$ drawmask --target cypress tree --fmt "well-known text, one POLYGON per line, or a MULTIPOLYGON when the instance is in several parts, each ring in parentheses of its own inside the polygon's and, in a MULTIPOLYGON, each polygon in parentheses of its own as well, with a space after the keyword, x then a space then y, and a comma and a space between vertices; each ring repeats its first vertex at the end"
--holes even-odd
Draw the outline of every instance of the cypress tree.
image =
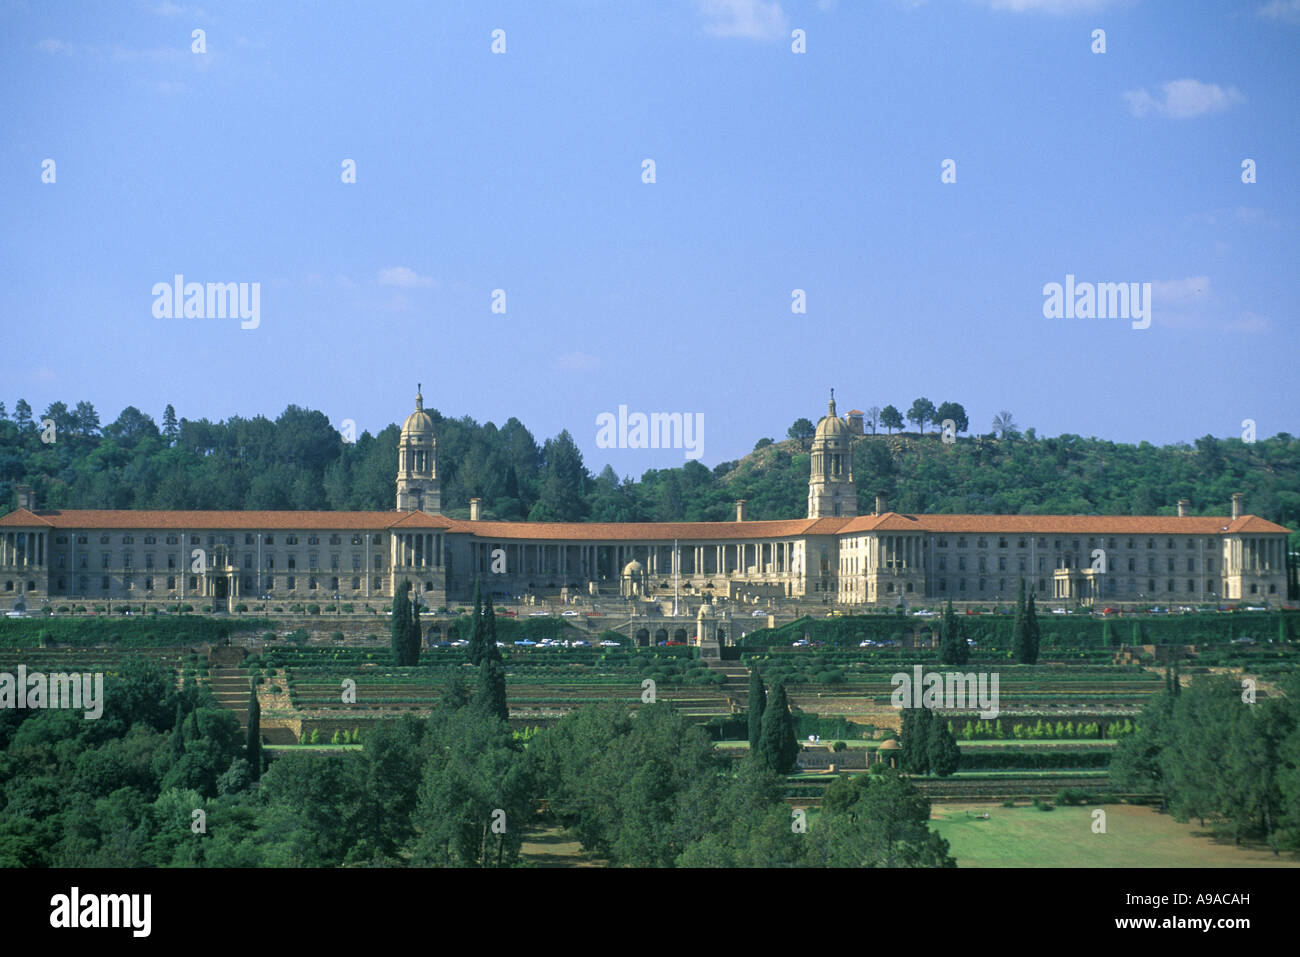
POLYGON ((930 769, 930 742, 933 717, 931 710, 923 707, 909 708, 913 713, 910 727, 905 728, 905 736, 902 742, 904 767, 912 774, 927 774, 930 769))
POLYGON ((481 581, 476 577, 473 601, 471 632, 468 649, 469 660, 472 665, 477 666, 482 662, 484 655, 484 626, 482 604, 481 581))
POLYGON ((757 756, 762 729, 762 723, 766 702, 766 690, 758 666, 753 664, 750 671, 748 698, 748 735, 751 756, 757 756))
POLYGON ((949 599, 944 611, 941 626, 940 663, 962 665, 969 661, 970 653, 966 640, 959 633, 959 628, 951 600, 949 599))
POLYGON ((947 726, 947 722, 943 721, 937 715, 933 715, 928 731, 927 754, 929 771, 940 777, 947 777, 957 770, 960 762, 960 752, 954 736, 947 726))
POLYGON ((391 613, 391 648, 395 664, 401 665, 405 659, 405 647, 410 627, 410 604, 409 597, 410 585, 409 581, 403 581, 395 590, 391 613))
POLYGON ((261 772, 260 708, 256 691, 256 679, 251 683, 247 722, 248 726, 246 749, 248 762, 254 780, 259 780, 261 772))
POLYGON ((402 665, 409 666, 414 666, 418 664, 422 635, 422 629, 419 612, 418 597, 411 605, 410 619, 407 624, 407 631, 404 642, 402 665))
MULTIPOLYGON (((486 713, 497 717, 504 721, 509 719, 506 691, 506 675, 504 665, 498 653, 484 656, 480 666, 479 686, 477 700, 478 706, 486 713)), ((494 644, 491 651, 496 651, 494 644)))
POLYGON ((483 620, 483 640, 484 648, 492 648, 490 655, 500 658, 497 642, 498 640, 494 606, 491 594, 484 595, 483 620))
POLYGON ((1031 588, 1029 595, 1026 609, 1025 624, 1029 657, 1026 663, 1032 664, 1036 663, 1039 657, 1041 639, 1041 635, 1036 613, 1034 592, 1031 588))
POLYGON ((794 768, 799 748, 795 735, 793 718, 788 707, 788 697, 783 683, 778 680, 764 710, 759 746, 760 754, 767 767, 779 774, 789 774, 794 768))
POLYGON ((1132 644, 1136 646, 1143 644, 1142 635, 1142 626, 1140 621, 1134 621, 1132 631, 1132 644))
POLYGON ((1111 649, 1114 645, 1114 635, 1112 623, 1108 620, 1103 623, 1103 629, 1102 640, 1104 648, 1111 649))
POLYGON ((1029 637, 1027 624, 1025 583, 1022 577, 1019 581, 1017 600, 1013 625, 1013 654, 1016 661, 1020 663, 1029 663, 1029 637))
POLYGON ((173 765, 184 755, 185 732, 185 717, 180 703, 178 701, 175 718, 171 746, 171 756, 173 765))

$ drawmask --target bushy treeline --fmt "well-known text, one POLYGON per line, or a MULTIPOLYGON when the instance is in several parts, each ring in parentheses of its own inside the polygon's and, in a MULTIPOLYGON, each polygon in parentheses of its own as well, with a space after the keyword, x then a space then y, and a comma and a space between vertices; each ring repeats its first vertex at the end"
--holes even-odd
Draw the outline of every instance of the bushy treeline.
POLYGON ((785 780, 761 761, 730 762, 716 753, 702 729, 665 704, 648 704, 634 714, 616 703, 592 705, 539 732, 516 733, 494 713, 495 703, 453 678, 426 721, 412 717, 370 725, 359 749, 331 755, 291 753, 272 759, 263 774, 260 748, 242 736, 234 713, 214 707, 209 693, 188 683, 177 691, 171 671, 136 659, 108 684, 108 703, 99 722, 65 711, 0 711, 0 866, 508 866, 518 863, 526 831, 539 825, 562 824, 594 855, 624 866, 950 866, 947 844, 928 829, 929 803, 910 783, 890 772, 832 786, 818 824, 804 828, 783 801, 785 780))
MULTIPOLYGON (((20 399, 11 418, 0 403, 0 508, 8 509, 14 482, 32 484, 42 505, 53 508, 264 509, 388 509, 394 506, 398 424, 347 443, 323 413, 291 405, 276 418, 183 419, 168 405, 159 428, 152 417, 131 406, 103 427, 92 404, 53 402, 40 417, 20 399), (54 423, 54 443, 42 442, 44 419, 54 423)), ((1193 514, 1227 514, 1232 492, 1244 491, 1250 512, 1300 528, 1300 440, 1286 433, 1252 443, 1206 436, 1191 444, 1133 446, 1071 435, 1040 437, 1030 428, 942 443, 938 435, 866 436, 854 446, 860 513, 871 512, 876 494, 885 494, 890 508, 904 512, 985 513, 1174 514, 1179 498, 1191 499, 1193 514)), ((467 510, 470 497, 482 498, 485 517, 545 521, 722 521, 734 518, 734 500, 745 497, 754 520, 805 516, 810 457, 801 439, 761 443, 752 455, 709 468, 696 461, 623 478, 609 465, 593 476, 567 430, 541 443, 513 416, 501 427, 428 409, 437 430, 443 508, 454 514, 467 510)))
POLYGON ((1116 787, 1161 795, 1174 817, 1183 822, 1193 818, 1210 823, 1239 842, 1244 837, 1261 837, 1274 848, 1300 848, 1300 674, 1293 673, 1282 679, 1281 695, 1263 696, 1249 681, 1225 675, 1197 676, 1185 688, 1174 677, 1166 691, 1154 698, 1143 711, 1134 733, 1120 740, 1111 763, 1111 778, 1116 787))

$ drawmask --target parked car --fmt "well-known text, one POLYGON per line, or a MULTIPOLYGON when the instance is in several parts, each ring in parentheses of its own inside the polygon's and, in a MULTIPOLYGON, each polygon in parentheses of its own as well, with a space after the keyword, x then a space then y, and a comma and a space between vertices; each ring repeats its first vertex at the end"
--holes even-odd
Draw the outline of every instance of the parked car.
POLYGON ((622 643, 615 641, 611 640, 603 640, 599 643, 601 647, 620 647, 622 643))
POLYGON ((811 643, 807 638, 803 639, 799 639, 792 643, 792 647, 798 648, 805 647, 809 647, 811 643))
POLYGON ((515 640, 514 645, 520 647, 532 647, 537 645, 537 642, 525 638, 526 639, 515 640))
POLYGON ((875 641, 869 639, 865 639, 859 643, 858 647, 862 648, 871 647, 875 646, 875 641))
POLYGON ((572 610, 567 610, 561 613, 563 617, 579 617, 580 615, 578 611, 572 610))
POLYGON ((529 617, 549 617, 549 613, 542 611, 530 613, 529 617))
POLYGON ((569 647, 590 647, 590 643, 588 641, 581 639, 575 639, 568 643, 569 647))
POLYGON ((685 646, 686 642, 671 640, 666 642, 666 646, 685 646))
POLYGON ((755 610, 751 615, 751 617, 759 618, 761 617, 763 618, 768 617, 768 612, 761 610, 755 610))

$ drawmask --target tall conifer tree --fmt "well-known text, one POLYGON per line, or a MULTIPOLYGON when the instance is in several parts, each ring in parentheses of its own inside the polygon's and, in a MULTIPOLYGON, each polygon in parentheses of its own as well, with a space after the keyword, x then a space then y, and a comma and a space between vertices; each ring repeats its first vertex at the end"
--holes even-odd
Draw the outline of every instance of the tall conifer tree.
POLYGON ((763 714, 760 742, 760 752, 767 767, 779 774, 788 774, 794 769, 799 747, 795 735, 793 718, 789 709, 784 683, 777 681, 763 714))
POLYGON ((261 772, 260 704, 257 697, 256 686, 256 678, 251 682, 247 721, 247 735, 246 752, 252 775, 254 780, 259 780, 261 772))
POLYGON ((750 672, 748 696, 748 735, 751 756, 757 756, 762 729, 762 724, 766 701, 766 690, 757 664, 751 666, 750 672))

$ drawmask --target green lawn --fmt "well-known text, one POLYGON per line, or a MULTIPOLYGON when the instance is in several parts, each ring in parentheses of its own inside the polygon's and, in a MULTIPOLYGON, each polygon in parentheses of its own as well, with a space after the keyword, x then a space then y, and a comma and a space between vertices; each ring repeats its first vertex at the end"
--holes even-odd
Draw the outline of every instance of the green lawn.
POLYGON ((1264 847, 1236 848, 1230 841, 1218 842, 1194 824, 1179 824, 1172 817, 1142 806, 1106 805, 1106 834, 1092 833, 1092 807, 1059 807, 1047 813, 1032 807, 1005 808, 994 805, 934 805, 931 826, 948 840, 959 867, 1216 867, 1300 866, 1300 859, 1293 853, 1276 858, 1264 847), (976 816, 986 813, 991 817, 986 821, 976 816))

